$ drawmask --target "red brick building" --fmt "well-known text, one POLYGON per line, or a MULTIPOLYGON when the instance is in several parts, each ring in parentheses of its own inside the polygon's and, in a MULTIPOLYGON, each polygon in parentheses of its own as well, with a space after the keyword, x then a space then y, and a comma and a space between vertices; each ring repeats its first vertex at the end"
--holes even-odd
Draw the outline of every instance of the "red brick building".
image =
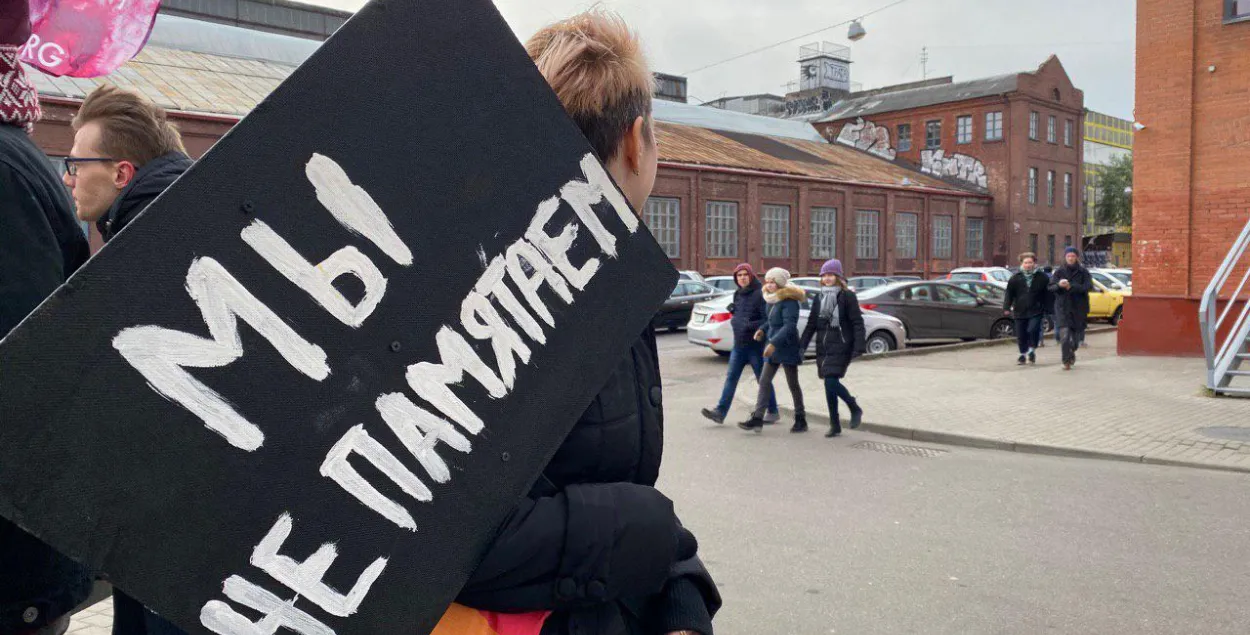
MULTIPOLYGON (((1135 120, 1144 127, 1136 132, 1133 201, 1134 293, 1126 305, 1126 319, 1119 333, 1120 354, 1201 355, 1197 308, 1204 290, 1250 215, 1250 70, 1250 3, 1245 0, 1138 0, 1135 120)), ((1234 286, 1245 270, 1244 266, 1233 275, 1234 286)))
POLYGON ((1083 145, 1084 92, 1074 87, 1058 58, 1052 56, 1035 71, 1016 73, 952 84, 951 77, 850 94, 813 122, 829 140, 855 146, 888 159, 908 163, 952 183, 960 183, 977 188, 993 197, 986 264, 1014 265, 1019 252, 1036 251, 1043 263, 1059 261, 1064 247, 1080 240, 1083 145))

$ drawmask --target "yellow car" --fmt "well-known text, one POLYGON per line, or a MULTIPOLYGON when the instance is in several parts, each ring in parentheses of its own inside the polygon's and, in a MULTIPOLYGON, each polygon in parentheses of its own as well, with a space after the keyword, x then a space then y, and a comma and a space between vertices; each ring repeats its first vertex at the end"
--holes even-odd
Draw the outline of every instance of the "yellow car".
POLYGON ((1089 320, 1108 320, 1111 325, 1117 326, 1123 315, 1123 306, 1126 295, 1131 295, 1131 290, 1118 290, 1110 288, 1097 279, 1093 277, 1091 290, 1089 294, 1090 308, 1088 315, 1089 320))

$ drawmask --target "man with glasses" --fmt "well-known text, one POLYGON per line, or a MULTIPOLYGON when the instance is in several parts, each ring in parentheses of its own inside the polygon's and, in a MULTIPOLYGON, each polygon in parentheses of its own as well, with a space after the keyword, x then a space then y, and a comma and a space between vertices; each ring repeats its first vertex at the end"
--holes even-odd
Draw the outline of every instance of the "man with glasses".
MULTIPOLYGON (((0 2, 0 91, 0 340, 65 281, 90 255, 86 239, 75 221, 68 196, 48 160, 28 136, 41 116, 39 97, 19 61, 19 51, 31 35, 27 2, 0 2)), ((0 635, 60 635, 68 629, 71 611, 88 597, 92 583, 86 569, 6 520, 0 518, 0 635)), ((21 416, 7 411, 0 418, 21 416)))
POLYGON ((65 159, 65 184, 70 187, 80 220, 95 223, 105 241, 111 239, 191 166, 192 161, 186 154, 179 131, 168 120, 164 110, 143 96, 114 86, 105 85, 95 90, 86 98, 72 124, 76 136, 70 156, 65 159))
MULTIPOLYGON (((109 241, 193 164, 187 156, 178 130, 169 122, 163 109, 137 93, 106 85, 95 90, 86 98, 72 123, 75 137, 70 156, 65 159, 64 183, 71 188, 78 218, 83 221, 95 223, 105 241, 109 241)), ((182 635, 182 631, 132 598, 114 588, 114 614, 113 635, 182 635)))

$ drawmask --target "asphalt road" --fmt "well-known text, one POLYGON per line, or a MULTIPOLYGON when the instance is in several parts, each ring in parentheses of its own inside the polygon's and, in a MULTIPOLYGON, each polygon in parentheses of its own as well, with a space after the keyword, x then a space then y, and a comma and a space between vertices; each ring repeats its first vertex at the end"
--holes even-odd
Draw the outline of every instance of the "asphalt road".
MULTIPOLYGON (((761 436, 742 432, 732 425, 747 415, 738 407, 722 427, 703 420, 698 411, 718 398, 725 366, 724 360, 686 343, 684 334, 660 336, 666 407, 666 449, 661 488, 675 500, 679 514, 700 539, 702 555, 719 583, 726 604, 716 620, 718 635, 795 634, 982 634, 1083 633, 1250 634, 1250 476, 1217 472, 977 450, 906 442, 859 432, 828 441, 821 430, 793 436, 786 425, 769 427, 761 436), (944 451, 928 458, 854 447, 864 441, 944 451)), ((1072 412, 1096 425, 1097 404, 1076 404, 1072 412)))

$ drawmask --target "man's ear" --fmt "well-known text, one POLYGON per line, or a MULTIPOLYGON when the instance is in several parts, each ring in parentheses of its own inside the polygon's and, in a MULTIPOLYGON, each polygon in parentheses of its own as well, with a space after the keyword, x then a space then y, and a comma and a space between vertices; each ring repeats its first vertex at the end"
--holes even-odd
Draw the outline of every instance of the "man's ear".
POLYGON ((136 171, 134 164, 128 161, 119 161, 116 166, 114 181, 116 188, 120 190, 127 186, 134 178, 136 171))
POLYGON ((645 119, 640 116, 635 119, 625 136, 622 150, 627 168, 636 175, 640 173, 643 152, 646 141, 647 128, 645 119))

